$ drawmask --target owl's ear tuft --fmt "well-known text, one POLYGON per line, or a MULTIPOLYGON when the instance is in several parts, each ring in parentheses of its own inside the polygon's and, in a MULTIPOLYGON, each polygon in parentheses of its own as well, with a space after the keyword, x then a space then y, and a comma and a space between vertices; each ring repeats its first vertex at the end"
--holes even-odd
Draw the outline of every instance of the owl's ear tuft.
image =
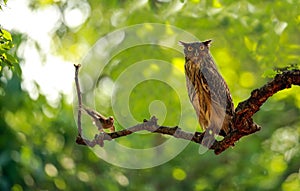
POLYGON ((181 45, 185 47, 189 44, 182 41, 179 41, 179 45, 181 45))
POLYGON ((203 42, 204 45, 208 47, 209 47, 212 41, 213 40, 207 40, 203 42))

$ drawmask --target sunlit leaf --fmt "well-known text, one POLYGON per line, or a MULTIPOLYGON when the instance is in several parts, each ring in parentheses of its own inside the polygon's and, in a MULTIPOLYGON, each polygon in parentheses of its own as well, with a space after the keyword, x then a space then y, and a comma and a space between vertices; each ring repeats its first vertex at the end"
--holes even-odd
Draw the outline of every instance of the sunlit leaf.
POLYGON ((1 29, 2 33, 1 31, 2 35, 1 36, 5 39, 9 41, 12 41, 12 39, 11 35, 7 30, 1 29))

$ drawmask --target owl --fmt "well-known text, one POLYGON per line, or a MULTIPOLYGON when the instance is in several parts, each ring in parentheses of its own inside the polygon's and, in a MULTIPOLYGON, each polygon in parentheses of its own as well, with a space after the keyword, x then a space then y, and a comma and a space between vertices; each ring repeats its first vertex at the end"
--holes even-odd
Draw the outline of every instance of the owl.
POLYGON ((185 67, 186 82, 189 98, 197 114, 200 126, 205 130, 209 130, 210 134, 215 135, 220 135, 225 137, 232 129, 232 119, 234 112, 234 107, 229 89, 224 79, 218 71, 215 63, 209 51, 211 40, 209 40, 202 42, 193 42, 191 43, 179 42, 184 47, 185 63, 184 67, 185 67))

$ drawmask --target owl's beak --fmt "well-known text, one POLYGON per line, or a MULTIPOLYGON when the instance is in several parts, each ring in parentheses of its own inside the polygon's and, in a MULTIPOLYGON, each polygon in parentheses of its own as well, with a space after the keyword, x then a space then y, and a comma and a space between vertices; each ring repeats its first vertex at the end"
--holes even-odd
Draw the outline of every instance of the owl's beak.
POLYGON ((195 50, 195 52, 194 56, 199 56, 199 51, 197 50, 195 50))

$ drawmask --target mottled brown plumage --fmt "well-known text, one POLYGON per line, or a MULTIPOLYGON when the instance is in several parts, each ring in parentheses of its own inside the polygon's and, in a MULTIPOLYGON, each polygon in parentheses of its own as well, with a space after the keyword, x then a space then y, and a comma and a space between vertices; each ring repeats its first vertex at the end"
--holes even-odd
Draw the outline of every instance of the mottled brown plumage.
POLYGON ((229 133, 232 127, 231 122, 233 115, 233 109, 234 109, 230 92, 226 83, 218 71, 213 59, 209 51, 211 40, 209 40, 202 42, 195 42, 191 43, 179 42, 184 46, 186 82, 189 97, 198 117, 201 127, 205 130, 209 129, 214 134, 218 134, 225 136, 229 133))

